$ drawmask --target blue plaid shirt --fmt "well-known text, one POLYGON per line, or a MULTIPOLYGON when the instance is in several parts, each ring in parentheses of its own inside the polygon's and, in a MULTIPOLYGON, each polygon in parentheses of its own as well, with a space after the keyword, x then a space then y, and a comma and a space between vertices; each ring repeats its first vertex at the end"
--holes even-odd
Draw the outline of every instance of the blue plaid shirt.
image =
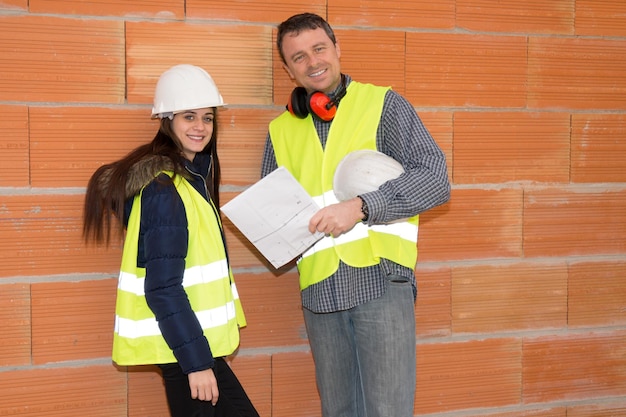
MULTIPOLYGON (((445 156, 423 124, 413 107, 404 97, 390 89, 386 94, 381 118, 377 132, 377 149, 399 161, 403 166, 407 175, 384 184, 379 190, 361 195, 369 209, 368 224, 383 223, 413 216, 444 203, 449 199, 450 191, 445 156)), ((403 276, 413 284, 414 296, 418 295, 414 270, 397 264, 387 259, 382 259, 378 265, 362 268, 351 267, 341 261, 338 269, 332 276, 304 289, 301 294, 303 307, 317 313, 334 312, 349 309, 381 296, 385 291, 386 276, 393 274, 403 276)), ((262 164, 261 175, 265 176, 278 167, 270 137, 268 133, 262 164)), ((325 146, 332 121, 325 122, 314 119, 314 124, 323 147, 325 146)), ((346 83, 351 82, 351 78, 346 75, 346 83)))

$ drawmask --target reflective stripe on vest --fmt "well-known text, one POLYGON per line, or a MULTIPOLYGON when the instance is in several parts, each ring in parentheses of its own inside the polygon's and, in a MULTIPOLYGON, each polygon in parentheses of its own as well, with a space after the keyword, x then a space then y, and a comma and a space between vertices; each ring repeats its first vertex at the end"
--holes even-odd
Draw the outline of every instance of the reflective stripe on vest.
MULTIPOLYGON (((189 234, 189 252, 185 260, 186 267, 183 278, 183 286, 215 357, 232 354, 239 345, 239 327, 245 326, 245 319, 234 281, 228 265, 219 227, 219 221, 212 206, 182 177, 176 176, 173 181, 186 209, 189 234)), ((133 365, 177 362, 174 355, 162 336, 155 318, 146 301, 144 287, 146 269, 137 267, 137 258, 141 208, 141 195, 137 195, 134 201, 127 229, 117 293, 115 326, 112 358, 118 365, 133 365)))
MULTIPOLYGON (((348 92, 342 100, 330 129, 325 151, 322 147, 310 115, 304 119, 299 119, 286 112, 270 123, 270 134, 278 165, 285 166, 314 198, 321 208, 338 202, 332 189, 334 172, 341 159, 350 152, 361 149, 376 149, 376 135, 381 116, 387 88, 353 82, 348 85, 348 92), (294 139, 298 141, 298 146, 293 146, 294 139)), ((374 265, 380 262, 380 258, 385 258, 407 267, 414 268, 417 258, 417 240, 418 216, 391 224, 369 226, 358 222, 353 229, 337 238, 329 237, 324 238, 302 255, 298 262, 301 289, 321 281, 336 272, 340 260, 351 266, 362 267, 374 265)))

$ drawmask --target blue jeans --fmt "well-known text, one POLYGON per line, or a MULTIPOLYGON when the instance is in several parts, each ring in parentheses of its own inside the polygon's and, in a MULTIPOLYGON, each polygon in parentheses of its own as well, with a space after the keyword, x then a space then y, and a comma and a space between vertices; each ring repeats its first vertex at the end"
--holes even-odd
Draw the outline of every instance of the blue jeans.
POLYGON ((315 366, 317 386, 322 400, 322 417, 413 417, 416 380, 416 342, 413 289, 411 284, 402 277, 390 276, 387 281, 387 290, 382 297, 345 311, 319 314, 304 309, 304 318, 315 366))

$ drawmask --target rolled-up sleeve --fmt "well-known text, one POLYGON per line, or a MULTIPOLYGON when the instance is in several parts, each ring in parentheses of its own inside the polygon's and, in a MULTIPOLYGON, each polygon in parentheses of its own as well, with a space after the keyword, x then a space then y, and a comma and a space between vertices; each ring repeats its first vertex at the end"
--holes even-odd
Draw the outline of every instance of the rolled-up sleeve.
POLYGON ((362 196, 368 205, 369 213, 368 223, 382 223, 413 216, 449 201, 451 187, 449 182, 445 155, 426 128, 410 103, 391 89, 387 94, 377 137, 378 150, 390 156, 402 164, 405 171, 399 178, 386 182, 376 191, 367 193, 362 196))

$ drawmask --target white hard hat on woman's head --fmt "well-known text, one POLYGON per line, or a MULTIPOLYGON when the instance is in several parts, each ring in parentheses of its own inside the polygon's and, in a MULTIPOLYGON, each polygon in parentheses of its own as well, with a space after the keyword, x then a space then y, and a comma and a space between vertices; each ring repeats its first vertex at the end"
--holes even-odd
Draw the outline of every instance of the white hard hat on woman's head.
POLYGON ((221 95, 215 83, 210 75, 203 69, 197 66, 186 64, 181 64, 173 67, 162 73, 157 83, 155 91, 152 113, 153 118, 159 118, 170 117, 174 114, 182 111, 202 108, 224 106, 225 104, 221 95))

